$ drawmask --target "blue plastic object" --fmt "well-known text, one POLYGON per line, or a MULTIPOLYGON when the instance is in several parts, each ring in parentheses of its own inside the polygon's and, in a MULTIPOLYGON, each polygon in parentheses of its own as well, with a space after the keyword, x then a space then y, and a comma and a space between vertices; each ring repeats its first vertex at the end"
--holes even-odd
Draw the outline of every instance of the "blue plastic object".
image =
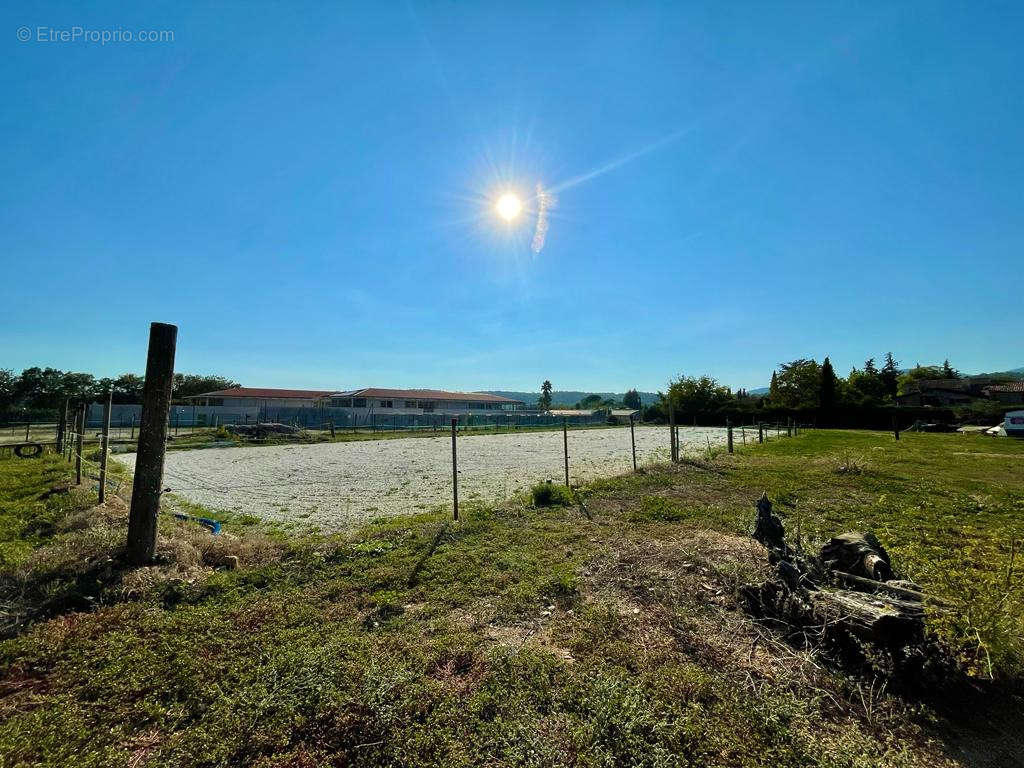
POLYGON ((174 513, 174 517, 178 519, 193 521, 198 523, 209 529, 213 535, 219 535, 221 531, 221 522, 208 518, 191 516, 183 513, 174 513))

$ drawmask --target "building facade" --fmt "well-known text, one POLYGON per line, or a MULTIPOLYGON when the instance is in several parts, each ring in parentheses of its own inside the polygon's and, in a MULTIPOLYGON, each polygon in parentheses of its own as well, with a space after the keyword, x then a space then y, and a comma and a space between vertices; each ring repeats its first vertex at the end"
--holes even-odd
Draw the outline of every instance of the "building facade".
POLYGON ((367 388, 345 391, 320 391, 238 387, 230 389, 205 393, 186 399, 195 406, 215 406, 241 409, 256 408, 269 413, 279 409, 310 408, 340 408, 360 417, 375 414, 410 415, 436 414, 443 415, 478 414, 483 415, 523 410, 524 402, 485 393, 452 392, 440 390, 367 388))
POLYGON ((205 393, 184 399, 197 406, 225 406, 239 408, 290 408, 315 407, 325 397, 331 394, 331 390, 320 390, 316 391, 285 389, 239 387, 205 393))
POLYGON ((378 414, 411 415, 437 414, 442 415, 477 414, 485 415, 522 410, 525 404, 521 401, 485 393, 450 392, 441 390, 365 388, 332 393, 320 401, 322 405, 349 410, 358 415, 378 414))

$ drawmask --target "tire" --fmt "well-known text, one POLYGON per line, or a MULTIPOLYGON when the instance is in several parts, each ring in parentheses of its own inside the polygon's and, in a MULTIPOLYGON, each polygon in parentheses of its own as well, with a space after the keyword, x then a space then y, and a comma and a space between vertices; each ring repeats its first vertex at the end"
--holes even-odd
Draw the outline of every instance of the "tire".
POLYGON ((24 443, 14 446, 14 454, 20 458, 37 458, 43 454, 43 446, 38 443, 24 443))

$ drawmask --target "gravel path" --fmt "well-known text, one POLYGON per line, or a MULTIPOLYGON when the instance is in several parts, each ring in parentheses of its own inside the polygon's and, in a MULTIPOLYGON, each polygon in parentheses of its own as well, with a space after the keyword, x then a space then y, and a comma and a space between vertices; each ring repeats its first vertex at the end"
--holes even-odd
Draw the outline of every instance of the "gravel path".
MULTIPOLYGON (((353 526, 378 516, 404 514, 451 503, 451 442, 448 436, 312 444, 177 451, 167 453, 164 484, 176 494, 210 508, 255 514, 267 520, 294 521, 332 531, 353 526)), ((460 500, 498 501, 547 478, 559 482, 564 474, 561 431, 459 436, 460 500)), ((632 469, 629 429, 622 428, 569 431, 570 474, 573 482, 626 473, 632 469)), ((636 427, 638 462, 668 461, 668 433, 665 427, 636 427)), ((681 451, 695 454, 706 448, 708 438, 714 447, 726 443, 724 428, 680 428, 681 451)), ((134 469, 135 454, 125 454, 117 458, 134 469)))

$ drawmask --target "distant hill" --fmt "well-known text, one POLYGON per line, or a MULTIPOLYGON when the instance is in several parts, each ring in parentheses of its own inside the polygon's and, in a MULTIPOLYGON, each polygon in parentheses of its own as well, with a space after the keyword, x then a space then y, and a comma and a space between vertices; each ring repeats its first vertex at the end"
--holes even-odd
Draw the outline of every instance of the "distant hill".
MULTIPOLYGON (((595 394, 605 399, 612 399, 620 402, 626 393, 574 391, 568 390, 553 390, 552 395, 552 404, 557 405, 571 407, 588 396, 595 394)), ((505 391, 491 390, 487 393, 524 401, 528 406, 535 405, 539 397, 539 392, 505 391)), ((658 393, 646 392, 638 392, 644 407, 658 402, 658 393)))

